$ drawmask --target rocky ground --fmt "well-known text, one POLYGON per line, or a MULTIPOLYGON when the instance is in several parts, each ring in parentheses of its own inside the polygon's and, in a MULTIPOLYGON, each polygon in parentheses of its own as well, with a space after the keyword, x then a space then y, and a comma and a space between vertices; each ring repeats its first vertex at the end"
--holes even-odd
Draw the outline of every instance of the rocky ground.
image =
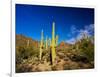
POLYGON ((43 56, 41 61, 38 60, 38 57, 33 57, 32 59, 32 57, 28 59, 24 60, 23 61, 21 64, 16 65, 17 69, 16 73, 17 72, 33 72, 48 71, 52 71, 67 70, 82 69, 87 69, 94 68, 94 64, 92 61, 91 63, 87 61, 87 59, 86 58, 82 56, 78 56, 74 54, 68 52, 66 53, 61 50, 58 50, 57 53, 55 63, 54 65, 51 65, 51 62, 49 57, 49 53, 47 53, 43 56))

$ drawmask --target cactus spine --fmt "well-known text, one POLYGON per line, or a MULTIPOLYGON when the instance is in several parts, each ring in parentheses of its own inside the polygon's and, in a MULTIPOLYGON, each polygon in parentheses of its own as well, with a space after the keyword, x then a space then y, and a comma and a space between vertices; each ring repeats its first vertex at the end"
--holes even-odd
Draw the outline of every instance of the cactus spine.
POLYGON ((40 47, 39 59, 41 60, 42 56, 43 48, 44 47, 43 42, 43 31, 42 29, 41 36, 40 47))
POLYGON ((55 23, 53 21, 52 33, 52 41, 51 48, 52 54, 51 52, 52 56, 52 64, 54 65, 55 60, 56 56, 55 45, 55 23))

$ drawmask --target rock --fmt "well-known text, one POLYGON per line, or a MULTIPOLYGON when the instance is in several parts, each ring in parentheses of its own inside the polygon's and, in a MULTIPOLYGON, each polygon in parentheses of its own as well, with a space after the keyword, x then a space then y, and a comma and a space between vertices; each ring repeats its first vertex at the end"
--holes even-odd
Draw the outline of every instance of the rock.
POLYGON ((50 65, 48 64, 50 63, 45 63, 43 64, 38 64, 37 68, 36 69, 36 70, 41 71, 48 71, 52 70, 50 65))

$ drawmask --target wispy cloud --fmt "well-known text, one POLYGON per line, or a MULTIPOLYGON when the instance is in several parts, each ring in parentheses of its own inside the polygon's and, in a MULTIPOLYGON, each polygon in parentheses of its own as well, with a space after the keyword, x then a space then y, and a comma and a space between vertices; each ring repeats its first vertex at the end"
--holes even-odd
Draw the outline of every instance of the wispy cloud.
POLYGON ((71 26, 70 31, 71 31, 70 36, 72 36, 71 38, 66 40, 67 43, 74 44, 76 42, 76 38, 78 40, 82 39, 83 35, 84 34, 89 37, 94 35, 94 24, 89 24, 91 25, 87 25, 82 29, 77 29, 75 25, 73 26, 71 26), (73 36, 73 35, 74 35, 75 36, 73 36))
POLYGON ((75 38, 71 38, 71 39, 66 40, 66 43, 73 44, 74 44, 76 39, 75 38))
POLYGON ((72 25, 70 29, 71 33, 74 34, 78 32, 77 27, 76 29, 75 25, 72 25))

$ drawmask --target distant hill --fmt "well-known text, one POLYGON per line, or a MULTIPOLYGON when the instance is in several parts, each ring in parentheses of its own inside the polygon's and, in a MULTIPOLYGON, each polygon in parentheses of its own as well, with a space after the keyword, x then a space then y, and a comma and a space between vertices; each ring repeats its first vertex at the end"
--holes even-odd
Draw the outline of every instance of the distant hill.
POLYGON ((57 46, 60 47, 68 47, 72 45, 67 43, 63 41, 57 46))
POLYGON ((38 41, 34 40, 31 38, 25 36, 21 34, 16 34, 16 46, 27 46, 27 45, 36 47, 40 46, 38 44, 40 43, 38 41))

